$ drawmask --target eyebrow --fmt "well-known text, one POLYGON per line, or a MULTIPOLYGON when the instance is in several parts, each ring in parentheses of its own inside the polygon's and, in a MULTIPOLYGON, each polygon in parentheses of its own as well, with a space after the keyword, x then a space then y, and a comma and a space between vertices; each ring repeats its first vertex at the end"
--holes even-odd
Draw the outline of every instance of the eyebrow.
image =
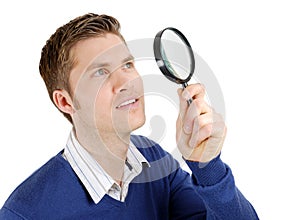
MULTIPOLYGON (((112 63, 107 62, 103 62, 103 63, 96 61, 94 62, 90 65, 87 67, 85 72, 89 72, 90 70, 102 67, 106 67, 110 65, 112 63)), ((126 63, 126 62, 134 60, 133 54, 132 56, 131 54, 125 58, 120 62, 122 63, 126 63)))
POLYGON ((130 55, 122 60, 122 63, 126 63, 126 62, 134 60, 133 54, 132 56, 130 53, 130 55))

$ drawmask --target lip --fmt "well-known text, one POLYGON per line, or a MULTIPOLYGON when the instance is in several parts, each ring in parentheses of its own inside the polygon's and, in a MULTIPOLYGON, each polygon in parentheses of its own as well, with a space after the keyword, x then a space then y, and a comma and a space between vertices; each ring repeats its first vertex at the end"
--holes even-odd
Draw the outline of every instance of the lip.
POLYGON ((139 104, 140 98, 141 97, 129 97, 131 98, 127 98, 121 101, 120 102, 115 108, 118 110, 126 110, 134 108, 137 108, 139 104), (121 104, 128 102, 132 100, 136 100, 134 102, 123 105, 121 104))

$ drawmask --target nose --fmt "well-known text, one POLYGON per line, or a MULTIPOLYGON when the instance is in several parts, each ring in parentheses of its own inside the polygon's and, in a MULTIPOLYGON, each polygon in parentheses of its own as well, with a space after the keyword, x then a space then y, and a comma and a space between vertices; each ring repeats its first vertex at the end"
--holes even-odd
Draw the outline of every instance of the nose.
POLYGON ((122 92, 132 88, 133 87, 134 87, 135 82, 134 82, 139 76, 139 75, 136 70, 128 71, 122 69, 122 68, 118 68, 112 75, 113 79, 112 78, 113 86, 113 92, 116 93, 122 92))

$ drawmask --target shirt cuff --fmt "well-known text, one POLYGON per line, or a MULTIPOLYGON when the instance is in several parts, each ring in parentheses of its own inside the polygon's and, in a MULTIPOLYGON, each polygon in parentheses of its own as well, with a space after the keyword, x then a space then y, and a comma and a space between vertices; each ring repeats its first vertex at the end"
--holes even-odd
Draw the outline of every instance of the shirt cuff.
POLYGON ((214 185, 218 183, 225 177, 227 173, 227 169, 225 165, 220 158, 220 153, 219 155, 208 163, 203 163, 191 161, 186 160, 187 165, 188 165, 192 172, 192 176, 194 183, 194 184, 204 186, 210 186, 214 185))

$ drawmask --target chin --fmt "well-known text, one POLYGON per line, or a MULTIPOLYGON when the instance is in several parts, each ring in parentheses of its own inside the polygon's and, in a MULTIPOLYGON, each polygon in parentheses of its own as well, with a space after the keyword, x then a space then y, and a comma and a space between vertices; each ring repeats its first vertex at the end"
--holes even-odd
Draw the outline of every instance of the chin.
POLYGON ((130 122, 131 131, 132 131, 136 130, 144 125, 146 120, 145 115, 141 116, 143 117, 137 117, 132 119, 130 122))

